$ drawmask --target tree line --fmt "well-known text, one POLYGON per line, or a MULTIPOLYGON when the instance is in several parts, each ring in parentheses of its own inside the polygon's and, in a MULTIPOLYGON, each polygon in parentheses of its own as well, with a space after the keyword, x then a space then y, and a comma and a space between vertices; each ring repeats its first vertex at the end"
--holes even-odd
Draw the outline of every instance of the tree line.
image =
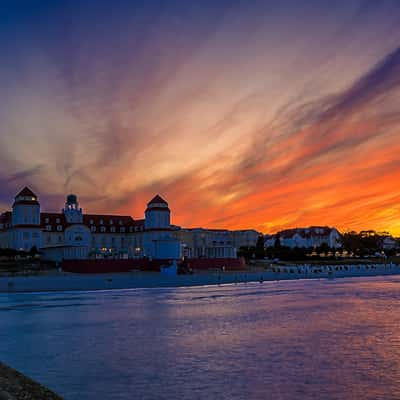
POLYGON ((341 248, 330 248, 328 244, 324 243, 316 247, 296 247, 292 248, 287 246, 282 246, 279 234, 275 235, 275 242, 273 246, 265 247, 264 242, 264 236, 260 235, 255 246, 245 247, 241 247, 238 252, 238 256, 242 256, 248 259, 262 259, 266 258, 271 259, 278 259, 288 261, 292 261, 296 260, 301 261, 324 258, 325 259, 335 259, 338 251, 342 254, 346 252, 354 257, 374 257, 378 253, 387 256, 395 256, 400 248, 400 239, 395 239, 397 246, 393 248, 384 249, 384 239, 392 237, 386 232, 378 232, 371 230, 366 230, 359 232, 352 231, 343 233, 340 240, 341 244, 341 248))

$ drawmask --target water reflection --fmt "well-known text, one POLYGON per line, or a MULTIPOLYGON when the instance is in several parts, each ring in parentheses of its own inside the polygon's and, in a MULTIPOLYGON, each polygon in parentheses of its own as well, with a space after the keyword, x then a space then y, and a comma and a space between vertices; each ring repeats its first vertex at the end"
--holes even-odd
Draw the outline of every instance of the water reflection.
POLYGON ((399 337, 400 317, 397 309, 400 296, 400 279, 395 277, 346 279, 331 281, 268 282, 261 284, 231 285, 218 287, 130 290, 78 293, 0 295, 0 359, 19 369, 70 399, 154 399, 158 398, 203 399, 295 399, 400 399, 399 337))

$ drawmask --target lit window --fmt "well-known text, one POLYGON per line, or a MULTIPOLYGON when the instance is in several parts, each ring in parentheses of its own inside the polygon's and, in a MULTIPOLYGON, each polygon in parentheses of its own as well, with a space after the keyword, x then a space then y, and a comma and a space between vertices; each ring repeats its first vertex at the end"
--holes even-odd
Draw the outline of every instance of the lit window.
POLYGON ((111 218, 110 223, 110 225, 113 225, 113 220, 111 218))

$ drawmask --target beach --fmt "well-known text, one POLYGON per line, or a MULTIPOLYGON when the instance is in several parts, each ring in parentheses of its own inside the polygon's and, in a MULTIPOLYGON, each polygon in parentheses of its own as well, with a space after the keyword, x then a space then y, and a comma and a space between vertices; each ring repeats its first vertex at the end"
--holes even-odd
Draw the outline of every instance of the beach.
POLYGON ((303 266, 295 265, 279 266, 272 269, 263 269, 238 272, 195 272, 195 274, 170 276, 155 272, 149 272, 135 271, 124 273, 92 274, 84 274, 68 273, 60 271, 49 274, 26 276, 9 276, 0 278, 0 293, 27 292, 75 291, 121 289, 168 287, 182 287, 230 284, 284 280, 305 279, 334 279, 346 277, 393 275, 400 273, 400 266, 396 264, 370 264, 366 265, 339 265, 325 266, 315 265, 311 266, 307 265, 303 266))

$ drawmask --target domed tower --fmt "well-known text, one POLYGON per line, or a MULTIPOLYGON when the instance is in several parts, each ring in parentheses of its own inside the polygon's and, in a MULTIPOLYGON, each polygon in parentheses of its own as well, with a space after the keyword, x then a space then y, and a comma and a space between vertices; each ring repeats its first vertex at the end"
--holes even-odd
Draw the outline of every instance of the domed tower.
POLYGON ((38 250, 41 244, 40 209, 40 204, 37 196, 32 190, 26 187, 15 196, 15 200, 12 209, 12 225, 13 233, 12 240, 14 248, 28 251, 35 246, 38 250))
POLYGON ((34 193, 27 186, 16 195, 14 203, 12 207, 12 226, 40 226, 40 206, 37 195, 34 193))
POLYGON ((82 208, 79 207, 77 196, 73 194, 69 194, 71 195, 68 195, 66 200, 65 207, 62 211, 64 213, 67 223, 72 224, 82 224, 83 220, 82 208))
POLYGON ((167 202, 163 198, 157 195, 147 204, 147 208, 145 212, 145 230, 168 230, 171 228, 170 221, 170 210, 167 202))
POLYGON ((181 246, 179 241, 171 235, 170 210, 166 201, 157 194, 147 205, 147 208, 145 212, 145 229, 143 241, 144 249, 144 255, 152 259, 173 260, 178 260, 181 256, 181 246))

